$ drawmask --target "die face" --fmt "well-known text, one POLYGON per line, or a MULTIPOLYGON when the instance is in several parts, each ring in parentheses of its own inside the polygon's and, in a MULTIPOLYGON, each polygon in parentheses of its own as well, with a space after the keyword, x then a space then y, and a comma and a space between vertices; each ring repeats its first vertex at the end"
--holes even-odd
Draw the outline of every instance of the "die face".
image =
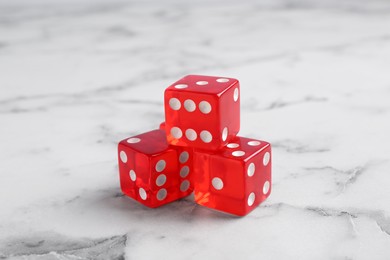
MULTIPOLYGON (((178 160, 179 166, 180 186, 180 191, 189 196, 192 192, 194 187, 193 182, 193 159, 194 149, 188 147, 174 146, 169 146, 176 151, 179 157, 178 160)), ((160 129, 165 131, 165 122, 161 122, 159 128, 160 129)))
POLYGON ((270 149, 270 144, 265 141, 258 140, 242 137, 237 136, 230 141, 224 148, 219 151, 219 155, 228 158, 235 160, 244 161, 249 161, 251 158, 264 150, 270 149))
POLYGON ((149 207, 155 207, 163 205, 177 199, 181 198, 181 194, 175 191, 178 189, 179 179, 177 175, 178 170, 177 157, 177 152, 170 148, 160 152, 156 155, 149 155, 141 154, 127 145, 125 147, 123 144, 119 146, 119 159, 120 182, 123 193, 132 198, 149 207), (123 152, 126 153, 127 158, 127 162, 123 162, 123 152))
POLYGON ((193 149, 185 147, 175 147, 176 150, 178 154, 179 173, 179 188, 182 193, 188 195, 192 193, 193 189, 193 149))
POLYGON ((239 216, 246 215, 269 196, 271 189, 271 148, 269 143, 241 137, 236 137, 231 144, 216 153, 210 153, 202 151, 195 152, 194 161, 194 165, 202 165, 202 167, 195 167, 195 199, 198 204, 239 216))
POLYGON ((236 79, 205 76, 190 75, 178 81, 166 89, 165 94, 165 127, 168 143, 179 146, 184 146, 203 149, 216 150, 222 147, 234 137, 235 137, 239 130, 240 114, 239 83, 236 79))
POLYGON ((221 95, 228 89, 233 86, 238 86, 238 80, 233 78, 221 77, 210 76, 200 75, 187 75, 174 83, 167 88, 167 90, 173 90, 181 92, 193 92, 197 93, 199 92, 207 94, 212 94, 221 95))
POLYGON ((220 97, 220 107, 219 111, 220 123, 220 137, 224 146, 230 141, 235 138, 238 133, 240 129, 240 106, 239 87, 234 87, 229 89, 225 94, 220 97), (229 117, 224 116, 225 114, 234 115, 229 117))
POLYGON ((166 141, 165 132, 157 129, 158 130, 154 130, 122 140, 120 144, 126 145, 136 151, 143 154, 151 155, 155 155, 164 151, 169 148, 169 144, 166 141))
MULTIPOLYGON (((176 151, 178 155, 179 172, 180 180, 180 191, 188 195, 192 193, 193 189, 193 156, 194 152, 192 148, 176 146, 169 146, 176 151)), ((165 131, 165 122, 161 122, 159 126, 159 129, 161 129, 165 131)))
POLYGON ((130 148, 125 144, 119 144, 118 148, 119 158, 119 164, 120 184, 122 192, 128 196, 137 200, 139 200, 138 187, 145 187, 149 183, 148 174, 140 174, 143 173, 149 172, 149 160, 147 156, 139 154, 130 148), (137 165, 134 163, 137 162, 137 165))
POLYGON ((182 185, 183 179, 179 174, 179 156, 176 150, 169 146, 166 142, 164 130, 156 130, 141 135, 123 140, 119 143, 118 149, 120 180, 122 191, 128 196, 149 207, 157 207, 189 195, 192 191, 190 181, 182 185), (189 186, 181 189, 180 188, 185 185, 189 186))

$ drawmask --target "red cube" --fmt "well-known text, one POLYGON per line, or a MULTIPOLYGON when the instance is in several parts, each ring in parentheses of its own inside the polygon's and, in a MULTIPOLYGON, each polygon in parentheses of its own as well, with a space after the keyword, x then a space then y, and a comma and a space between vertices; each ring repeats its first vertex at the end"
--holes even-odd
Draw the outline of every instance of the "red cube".
POLYGON ((185 148, 179 148, 171 147, 167 142, 164 130, 154 130, 149 132, 129 138, 121 141, 118 146, 120 181, 121 188, 124 194, 132 198, 149 207, 157 207, 189 195, 192 191, 191 176, 190 171, 192 168, 192 150, 185 148), (186 165, 188 169, 182 170, 186 165))
POLYGON ((173 84, 166 89, 164 98, 165 108, 165 128, 168 142, 173 145, 212 150, 220 149, 236 136, 240 128, 240 89, 238 80, 231 78, 206 76, 192 75, 188 75, 173 84))
POLYGON ((236 137, 232 142, 222 149, 216 152, 200 151, 195 151, 194 156, 194 183, 195 201, 199 204, 214 209, 239 216, 243 216, 247 214, 251 211, 269 196, 271 191, 271 147, 269 143, 262 141, 240 137, 236 137))

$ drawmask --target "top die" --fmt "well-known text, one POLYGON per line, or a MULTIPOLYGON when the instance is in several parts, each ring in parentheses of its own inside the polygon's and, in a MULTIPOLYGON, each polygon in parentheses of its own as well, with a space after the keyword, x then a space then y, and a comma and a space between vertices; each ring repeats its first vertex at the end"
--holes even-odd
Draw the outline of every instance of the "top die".
POLYGON ((187 75, 170 86, 165 91, 164 99, 165 107, 165 127, 168 143, 179 146, 186 146, 209 150, 217 150, 226 145, 232 139, 236 136, 240 128, 240 93, 239 80, 231 78, 195 75, 187 75))

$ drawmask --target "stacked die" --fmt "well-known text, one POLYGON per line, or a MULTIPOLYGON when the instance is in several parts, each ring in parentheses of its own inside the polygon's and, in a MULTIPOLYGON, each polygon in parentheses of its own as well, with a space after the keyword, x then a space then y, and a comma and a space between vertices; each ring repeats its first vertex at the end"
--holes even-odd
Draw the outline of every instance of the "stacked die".
POLYGON ((271 189, 271 146, 267 142, 237 136, 240 128, 240 88, 238 80, 232 78, 228 78, 194 75, 188 75, 166 88, 164 97, 165 111, 165 123, 161 124, 159 129, 126 139, 120 142, 118 147, 120 180, 122 191, 127 195, 149 207, 157 207, 189 195, 194 191, 196 203, 217 210, 240 216, 245 216, 269 196, 271 189))

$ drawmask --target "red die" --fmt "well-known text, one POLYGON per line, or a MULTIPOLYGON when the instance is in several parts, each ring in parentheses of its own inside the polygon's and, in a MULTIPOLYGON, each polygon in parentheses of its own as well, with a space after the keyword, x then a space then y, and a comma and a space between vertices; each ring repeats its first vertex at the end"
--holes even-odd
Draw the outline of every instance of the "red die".
POLYGON ((182 162, 191 163, 190 158, 191 151, 178 151, 168 145, 164 130, 155 130, 123 140, 119 143, 118 147, 120 182, 123 193, 149 207, 157 207, 186 196, 192 192, 192 186, 190 183, 189 174, 179 174, 182 167, 182 162))
POLYGON ((212 150, 216 150, 227 144, 238 133, 240 126, 240 100, 239 95, 240 89, 238 80, 231 78, 225 78, 206 76, 192 75, 188 75, 168 87, 165 91, 165 127, 168 142, 173 145, 212 150))
POLYGON ((198 204, 235 215, 243 216, 247 214, 251 211, 269 196, 271 189, 271 147, 269 143, 241 137, 236 137, 232 142, 218 152, 195 151, 194 156, 194 184, 195 200, 198 204))

